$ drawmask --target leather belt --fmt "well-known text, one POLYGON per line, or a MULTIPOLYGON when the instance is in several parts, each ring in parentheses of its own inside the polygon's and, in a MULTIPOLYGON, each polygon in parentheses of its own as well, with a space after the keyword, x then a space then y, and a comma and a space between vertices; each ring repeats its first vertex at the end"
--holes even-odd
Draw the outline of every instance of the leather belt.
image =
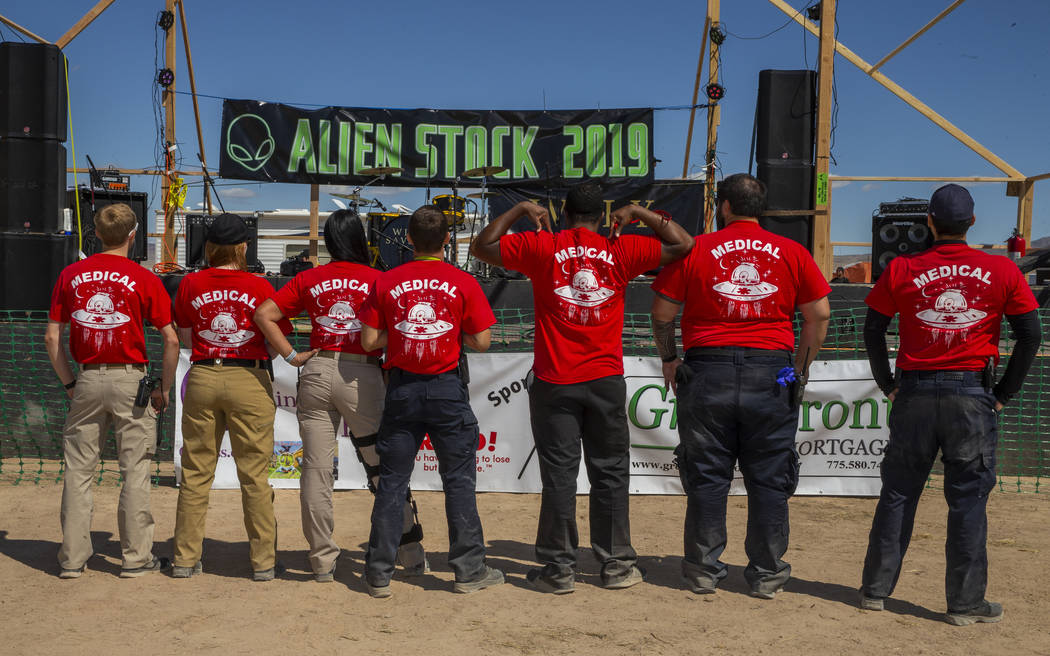
POLYGON ((322 350, 317 353, 316 357, 320 357, 340 361, 347 361, 372 364, 380 367, 381 363, 379 357, 354 353, 349 353, 340 351, 322 350))
POLYGON ((117 370, 132 371, 130 370, 146 371, 147 365, 143 363, 88 363, 80 365, 81 370, 117 370))
POLYGON ((691 348, 686 351, 686 357, 693 357, 717 356, 726 357, 734 357, 738 354, 742 354, 743 358, 760 357, 790 357, 791 352, 784 350, 777 350, 761 349, 746 347, 729 346, 727 347, 695 347, 691 348))
POLYGON ((193 361, 193 365, 252 368, 259 368, 268 369, 270 365, 270 360, 263 360, 232 358, 210 358, 193 361))

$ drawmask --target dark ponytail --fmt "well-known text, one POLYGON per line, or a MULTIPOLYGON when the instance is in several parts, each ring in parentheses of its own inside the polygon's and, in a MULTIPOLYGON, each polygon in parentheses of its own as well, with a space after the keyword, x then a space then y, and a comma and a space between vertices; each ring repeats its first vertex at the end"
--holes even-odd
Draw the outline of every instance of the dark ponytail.
POLYGON ((363 226, 360 219, 355 212, 348 210, 338 210, 330 214, 325 224, 323 233, 325 245, 333 261, 345 261, 368 265, 370 261, 368 246, 363 226))

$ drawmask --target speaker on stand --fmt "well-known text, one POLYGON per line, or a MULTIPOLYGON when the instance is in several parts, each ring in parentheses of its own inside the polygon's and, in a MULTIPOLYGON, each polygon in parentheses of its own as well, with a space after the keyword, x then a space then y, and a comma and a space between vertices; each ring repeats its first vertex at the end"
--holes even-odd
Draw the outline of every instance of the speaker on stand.
POLYGON ((933 242, 933 236, 927 225, 928 202, 920 199, 903 199, 894 203, 882 203, 872 217, 872 244, 871 267, 872 283, 877 280, 896 256, 917 253, 929 248, 933 242))

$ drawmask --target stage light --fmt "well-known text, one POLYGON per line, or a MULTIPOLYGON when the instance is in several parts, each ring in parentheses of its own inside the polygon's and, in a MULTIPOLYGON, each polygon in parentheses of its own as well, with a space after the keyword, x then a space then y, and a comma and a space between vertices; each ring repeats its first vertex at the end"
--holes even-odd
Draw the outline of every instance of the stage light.
POLYGON ((821 17, 822 9, 821 2, 817 2, 817 3, 807 8, 807 17, 812 21, 819 22, 821 17))
POLYGON ((165 68, 157 74, 157 83, 166 88, 171 86, 174 82, 175 78, 174 73, 171 69, 165 68))
POLYGON ((714 45, 721 45, 725 40, 726 34, 719 25, 715 25, 710 28, 709 33, 709 38, 714 45))
POLYGON ((725 90, 723 86, 717 83, 713 83, 706 86, 706 94, 709 99, 713 101, 717 101, 723 98, 725 94, 725 90))
POLYGON ((161 11, 157 24, 160 27, 165 31, 167 31, 174 25, 174 14, 169 11, 161 11))

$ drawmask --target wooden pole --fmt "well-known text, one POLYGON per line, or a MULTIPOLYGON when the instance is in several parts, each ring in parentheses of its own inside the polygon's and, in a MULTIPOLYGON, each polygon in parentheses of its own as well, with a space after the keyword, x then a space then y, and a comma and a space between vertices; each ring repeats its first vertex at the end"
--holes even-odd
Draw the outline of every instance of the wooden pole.
POLYGON ((988 176, 940 177, 922 176, 849 176, 832 174, 828 176, 830 181, 887 181, 910 182, 965 182, 998 183, 1023 182, 1025 178, 1020 178, 988 176))
MULTIPOLYGON (((105 171, 113 171, 120 174, 131 175, 166 175, 165 171, 150 169, 108 169, 105 171)), ((173 172, 178 176, 202 176, 205 174, 201 171, 180 171, 173 172)), ((90 173, 90 168, 79 168, 67 167, 66 173, 90 173)))
POLYGON ((876 63, 867 72, 869 75, 883 66, 883 65, 922 35, 961 4, 965 0, 955 0, 954 2, 923 27, 876 63))
POLYGON ((1050 179, 1050 172, 1038 175, 1027 178, 1027 180, 1033 182, 1042 180, 1046 179, 1050 179))
MULTIPOLYGON (((164 175, 162 182, 162 204, 165 215, 164 226, 163 253, 164 261, 177 262, 177 243, 175 237, 175 215, 178 209, 170 198, 170 189, 174 172, 164 175)), ((174 169, 172 152, 168 149, 176 142, 175 131, 175 82, 161 92, 165 118, 164 151, 165 170, 170 171, 174 169)), ((176 69, 176 56, 175 27, 174 25, 165 33, 165 66, 174 73, 176 69)), ((166 10, 175 14, 175 0, 165 0, 166 10)))
POLYGON ((833 249, 830 236, 830 224, 831 186, 828 180, 829 169, 831 121, 833 98, 836 0, 821 0, 819 77, 818 86, 818 99, 814 207, 817 213, 813 215, 813 255, 818 267, 826 277, 830 277, 833 264, 833 249))
POLYGON ((1031 244, 1032 217, 1034 194, 1034 181, 1030 178, 1022 182, 1022 191, 1018 198, 1018 203, 1017 222, 1016 226, 1018 231, 1025 240, 1027 244, 1031 244))
POLYGON ((44 44, 50 44, 50 42, 34 33, 1 15, 0 16, 0 21, 9 27, 38 42, 44 44))
MULTIPOLYGON (((962 130, 919 100, 879 71, 870 72, 872 66, 844 45, 834 40, 835 50, 851 63, 859 68, 892 93, 989 162, 998 169, 1011 177, 1024 178, 1023 174, 975 140, 962 130)), ((767 0, 811 33, 819 37, 819 30, 784 0, 767 0)))
POLYGON ((113 0, 101 0, 90 10, 59 39, 55 43, 60 49, 64 49, 67 45, 87 27, 104 11, 115 1, 113 0))
MULTIPOLYGON (((207 170, 206 156, 204 147, 198 102, 195 84, 195 79, 183 0, 177 0, 178 10, 183 42, 187 63, 195 121, 199 147, 199 154, 203 168, 207 170)), ((214 214, 209 190, 207 182, 204 187, 206 205, 208 214, 214 214)))
POLYGON ((316 267, 318 264, 318 245, 319 223, 319 184, 312 184, 310 187, 310 202, 309 209, 310 213, 309 222, 309 257, 311 261, 316 267))
MULTIPOLYGON (((716 182, 715 177, 715 153, 717 145, 717 132, 720 121, 720 104, 716 101, 708 110, 707 140, 704 157, 706 165, 705 169, 704 232, 711 232, 714 226, 715 212, 714 199, 716 182)), ((709 84, 717 83, 719 74, 718 53, 720 46, 711 40, 709 46, 709 84)), ((707 22, 712 28, 718 26, 720 17, 720 0, 708 0, 708 18, 707 22)))
POLYGON ((708 16, 705 21, 695 78, 694 89, 686 142, 682 174, 683 179, 688 178, 688 170, 696 111, 696 107, 699 96, 699 90, 701 82, 703 62, 706 48, 706 42, 710 26, 710 19, 708 16))

